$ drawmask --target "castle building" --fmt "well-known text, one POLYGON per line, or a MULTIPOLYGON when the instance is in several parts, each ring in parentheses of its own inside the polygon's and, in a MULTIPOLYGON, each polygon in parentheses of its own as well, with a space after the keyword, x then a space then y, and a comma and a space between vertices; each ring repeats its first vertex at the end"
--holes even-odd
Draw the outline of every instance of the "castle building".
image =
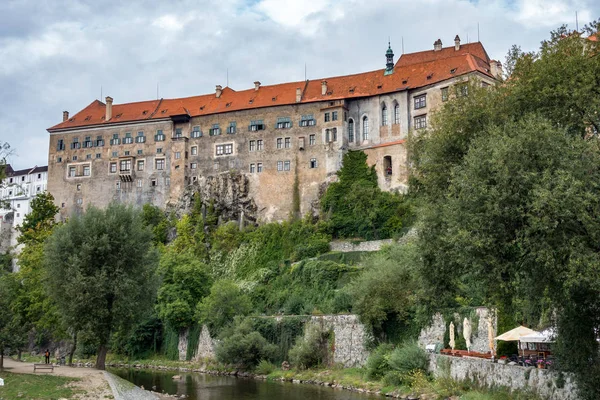
POLYGON ((430 114, 452 95, 452 85, 464 85, 465 81, 476 77, 483 85, 494 85, 501 73, 501 63, 490 60, 481 42, 461 44, 457 35, 454 46, 444 48, 439 38, 431 50, 402 55, 395 64, 392 48, 387 48, 385 69, 351 75, 262 86, 257 80, 252 88, 240 91, 217 85, 214 93, 185 98, 153 100, 114 105, 111 96, 104 103, 96 100, 70 118, 65 110, 62 122, 48 129, 50 134, 48 187, 65 217, 90 205, 103 206, 114 200, 139 205, 150 203, 162 207, 177 203, 190 187, 216 198, 240 191, 246 205, 244 211, 263 221, 282 220, 294 212, 305 214, 315 210, 325 185, 334 179, 346 150, 363 150, 368 156, 368 162, 376 167, 380 186, 385 190, 405 191, 408 177, 406 140, 409 135, 427 127, 430 114))
MULTIPOLYGON (((0 187, 0 198, 4 204, 0 209, 0 252, 4 253, 17 245, 18 232, 16 228, 23 223, 25 217, 31 210, 31 200, 38 194, 47 191, 48 166, 35 167, 21 170, 14 170, 9 163, 5 167, 6 176, 0 187)), ((14 270, 17 264, 13 264, 14 270)), ((16 248, 17 252, 21 249, 16 248)))

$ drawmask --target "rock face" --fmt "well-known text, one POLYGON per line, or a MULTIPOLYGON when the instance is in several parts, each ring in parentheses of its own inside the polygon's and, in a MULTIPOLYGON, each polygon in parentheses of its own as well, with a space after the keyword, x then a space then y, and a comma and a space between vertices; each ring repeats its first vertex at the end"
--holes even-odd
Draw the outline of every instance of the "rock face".
POLYGON ((214 345, 214 341, 211 337, 207 326, 203 324, 200 334, 199 338, 198 345, 195 357, 194 356, 195 361, 199 361, 203 359, 215 359, 214 345))
POLYGON ((242 217, 246 222, 255 223, 257 220, 257 207, 254 200, 250 195, 250 187, 248 179, 245 175, 239 173, 229 172, 207 176, 200 176, 196 182, 186 188, 179 200, 174 206, 177 215, 182 215, 189 212, 192 208, 194 203, 194 196, 197 192, 205 208, 212 203, 217 213, 223 222, 230 221, 239 221, 242 217))
POLYGON ((179 361, 185 361, 187 357, 187 353, 189 338, 189 329, 186 329, 179 333, 178 350, 178 355, 179 361))

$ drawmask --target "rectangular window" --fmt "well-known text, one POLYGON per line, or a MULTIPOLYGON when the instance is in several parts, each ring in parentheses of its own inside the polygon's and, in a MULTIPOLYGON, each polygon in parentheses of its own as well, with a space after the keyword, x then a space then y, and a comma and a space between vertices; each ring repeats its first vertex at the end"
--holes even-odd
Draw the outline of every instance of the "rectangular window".
POLYGON ((95 146, 98 147, 103 147, 104 145, 104 141, 102 136, 97 136, 97 138, 95 142, 95 146))
POLYGON ((116 183, 116 188, 117 190, 121 189, 121 183, 122 182, 118 181, 116 183))
POLYGON ((283 148, 283 138, 277 138, 276 141, 276 148, 279 149, 283 148))
POLYGON ((338 119, 338 113, 337 111, 333 111, 332 114, 332 121, 337 121, 338 119))
POLYGON ((191 149, 191 155, 197 155, 198 153, 198 147, 196 146, 192 146, 191 149))
POLYGON ((309 163, 311 169, 317 168, 317 162, 316 158, 311 158, 310 163, 310 165, 309 163))
POLYGON ((145 161, 143 160, 138 160, 137 163, 137 170, 139 171, 143 171, 145 166, 145 161))
POLYGON ((156 158, 155 163, 156 170, 164 170, 165 168, 165 159, 157 159, 156 158))
POLYGON ((310 134, 309 137, 309 145, 313 146, 314 145, 316 144, 316 138, 315 134, 310 134))
POLYGON ((262 140, 257 140, 257 151, 262 151, 264 148, 263 140, 261 139, 262 140))
POLYGON ((91 169, 89 165, 84 165, 83 168, 83 176, 90 176, 91 172, 91 169))
POLYGON ((263 120, 254 120, 253 122, 252 120, 248 128, 249 131, 256 131, 263 130, 265 129, 264 125, 263 120))
POLYGON ((182 128, 176 128, 174 136, 174 138, 179 138, 183 137, 182 128))
POLYGON ((181 159, 181 152, 175 152, 175 159, 181 159))
POLYGON ((277 129, 287 129, 292 127, 291 119, 288 117, 280 117, 277 119, 276 128, 277 129))
POLYGON ((65 150, 65 146, 64 141, 63 139, 59 139, 57 142, 57 151, 60 151, 65 150))
POLYGON ((151 185, 152 187, 156 187, 157 185, 157 179, 151 179, 151 185))
POLYGON ((130 155, 130 151, 125 151, 124 154, 125 156, 129 156, 130 155))
POLYGON ((284 147, 286 148, 290 148, 291 146, 291 139, 290 137, 286 137, 284 143, 284 147))
POLYGON ((277 161, 277 171, 283 171, 283 161, 277 161))
POLYGON ((136 143, 145 143, 146 139, 143 131, 139 131, 137 134, 136 140, 135 138, 136 143))
POLYGON ((449 98, 449 88, 447 87, 443 88, 441 88, 441 97, 442 101, 447 101, 449 98))
POLYGON ((230 122, 228 127, 227 129, 227 133, 230 134, 235 134, 236 132, 236 122, 230 122))
POLYGON ((85 137, 85 139, 83 143, 83 147, 85 148, 89 148, 93 147, 93 144, 91 140, 91 137, 85 137))
POLYGON ((233 154, 233 145, 234 144, 230 143, 228 144, 216 145, 216 147, 215 151, 217 156, 229 155, 233 154))
POLYGON ((249 140, 249 151, 252 152, 256 150, 256 142, 255 140, 251 140, 250 142, 249 140))
POLYGON ((120 172, 123 173, 130 173, 131 171, 131 160, 129 159, 125 160, 120 160, 120 172))
POLYGON ((142 155, 143 154, 143 150, 139 149, 138 148, 137 153, 138 155, 142 155))
POLYGON ((216 136, 220 135, 220 131, 219 124, 214 124, 209 130, 209 136, 216 136))
POLYGON ((329 122, 330 120, 330 114, 331 113, 327 112, 325 113, 324 114, 324 122, 329 122))
POLYGON ((299 140, 299 147, 300 149, 304 149, 305 147, 305 139, 304 137, 300 137, 299 140))
POLYGON ((118 152, 117 151, 113 151, 112 153, 112 157, 118 157, 118 152))
POLYGON ((162 130, 157 130, 157 132, 155 136, 155 140, 156 142, 161 141, 165 141, 166 138, 162 130))
POLYGON ((113 137, 110 141, 110 145, 119 145, 121 143, 121 139, 119 139, 118 133, 114 134, 113 133, 113 137))
POLYGON ((261 173, 263 169, 263 164, 261 163, 257 163, 257 173, 261 173))
POLYGON ((197 163, 191 163, 190 166, 191 169, 197 169, 197 163))
POLYGON ((421 129, 426 128, 427 124, 426 123, 426 115, 422 115, 414 118, 414 125, 415 129, 421 129))
POLYGON ((425 108, 426 106, 426 95, 422 95, 414 97, 414 109, 418 109, 425 108))
POLYGON ((71 144, 71 149, 79 149, 81 147, 78 138, 73 138, 73 142, 71 144))
POLYGON ((117 163, 115 162, 111 162, 110 165, 110 170, 109 168, 110 173, 116 173, 117 171, 117 163))
POLYGON ((100 159, 101 157, 101 153, 96 153, 96 159, 100 159))
POLYGON ((300 123, 301 128, 302 127, 313 126, 316 124, 316 120, 315 120, 313 115, 311 114, 307 115, 302 115, 300 123))
POLYGON ((162 148, 157 148, 156 151, 157 154, 161 154, 162 152, 162 148))
POLYGON ((67 176, 71 177, 75 177, 76 175, 76 167, 71 166, 70 168, 69 166, 69 175, 67 176))
POLYGON ((289 161, 284 161, 284 171, 290 171, 290 161, 288 160, 289 161))
POLYGON ((62 157, 58 157, 57 159, 57 163, 61 163, 62 161, 62 157))
POLYGON ((133 142, 132 134, 129 131, 127 134, 126 132, 126 136, 123 140, 123 144, 132 144, 133 142))
POLYGON ((87 160, 91 160, 92 159, 92 155, 91 154, 87 154, 86 157, 87 160))
POLYGON ((255 173, 256 165, 253 163, 251 163, 249 168, 249 172, 251 173, 255 173))
POLYGON ((463 97, 468 95, 468 85, 466 83, 458 85, 458 89, 457 94, 458 96, 463 97))
POLYGON ((137 182, 137 187, 140 188, 142 187, 143 183, 142 184, 142 179, 138 179, 137 182))
POLYGON ((192 138, 198 138, 202 136, 202 133, 200 129, 200 126, 195 126, 192 128, 191 137, 192 138))

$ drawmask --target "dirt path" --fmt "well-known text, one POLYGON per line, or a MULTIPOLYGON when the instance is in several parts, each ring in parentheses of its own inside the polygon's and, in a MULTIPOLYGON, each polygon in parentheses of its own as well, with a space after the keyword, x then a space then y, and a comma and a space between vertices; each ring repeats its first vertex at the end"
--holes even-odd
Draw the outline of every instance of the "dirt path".
MULTIPOLYGON (((80 378, 80 381, 71 383, 70 386, 75 389, 85 391, 74 397, 75 399, 96 400, 104 400, 112 398, 113 393, 108 384, 102 371, 91 368, 76 368, 64 366, 54 368, 53 375, 76 378, 80 378)), ((20 373, 33 374, 33 363, 18 362, 8 358, 4 358, 4 367, 6 371, 14 373, 20 373)), ((35 374, 45 374, 48 372, 39 372, 35 374)))

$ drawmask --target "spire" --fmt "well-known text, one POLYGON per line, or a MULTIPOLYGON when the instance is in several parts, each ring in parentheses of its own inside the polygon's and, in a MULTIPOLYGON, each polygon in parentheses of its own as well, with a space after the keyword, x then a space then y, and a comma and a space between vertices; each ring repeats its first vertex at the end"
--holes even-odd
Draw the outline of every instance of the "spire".
POLYGON ((386 56, 386 68, 384 74, 385 75, 389 75, 393 73, 394 65, 394 54, 392 49, 391 48, 391 43, 392 42, 388 41, 388 48, 385 54, 386 56))

